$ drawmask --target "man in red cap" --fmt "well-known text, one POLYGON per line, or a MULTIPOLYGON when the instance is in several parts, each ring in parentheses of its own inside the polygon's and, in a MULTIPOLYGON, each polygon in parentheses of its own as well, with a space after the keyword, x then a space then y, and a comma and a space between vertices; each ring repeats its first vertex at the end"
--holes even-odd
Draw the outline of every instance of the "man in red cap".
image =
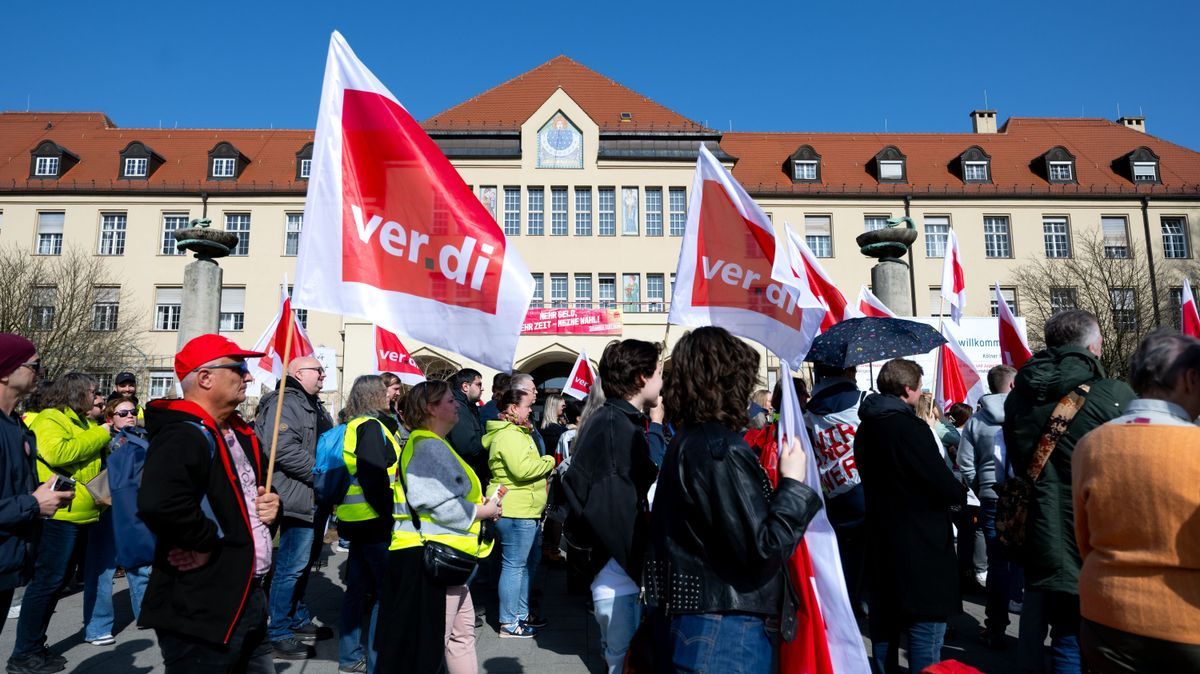
POLYGON ((138 501, 139 515, 157 537, 157 555, 141 611, 140 626, 155 628, 167 674, 186 672, 275 672, 270 645, 266 640, 267 609, 261 581, 271 567, 272 535, 269 528, 279 512, 279 497, 263 488, 268 463, 252 430, 235 411, 246 398, 246 385, 251 379, 245 359, 265 355, 243 349, 225 337, 208 333, 190 340, 175 357, 175 370, 183 391, 183 400, 155 400, 147 405, 146 418, 150 439, 138 501))

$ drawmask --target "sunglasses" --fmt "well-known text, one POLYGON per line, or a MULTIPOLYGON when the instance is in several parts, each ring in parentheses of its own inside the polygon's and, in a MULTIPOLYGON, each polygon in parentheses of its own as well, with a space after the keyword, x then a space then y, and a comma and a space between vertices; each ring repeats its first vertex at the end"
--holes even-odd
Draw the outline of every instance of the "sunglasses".
POLYGON ((199 367, 192 371, 207 370, 217 370, 219 369, 232 370, 237 372, 244 377, 250 373, 249 365, 243 361, 241 362, 218 365, 209 365, 199 367))
POLYGON ((310 370, 318 372, 318 374, 322 375, 325 373, 325 369, 322 367, 305 367, 301 368, 298 368, 298 371, 310 370))
POLYGON ((113 412, 114 416, 125 418, 125 417, 129 417, 136 416, 136 410, 120 410, 113 412))
POLYGON ((36 373, 40 372, 42 365, 40 361, 21 363, 19 367, 26 367, 30 369, 36 373))

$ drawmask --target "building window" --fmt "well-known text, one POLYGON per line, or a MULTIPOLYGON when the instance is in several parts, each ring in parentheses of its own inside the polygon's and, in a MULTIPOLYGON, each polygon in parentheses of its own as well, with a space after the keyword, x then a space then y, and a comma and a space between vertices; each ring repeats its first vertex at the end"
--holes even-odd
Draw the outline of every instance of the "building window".
POLYGON ((646 224, 646 235, 649 236, 659 237, 663 236, 663 207, 662 188, 658 187, 646 187, 645 192, 646 224))
POLYGON ((149 399, 152 400, 170 396, 175 390, 176 384, 175 377, 169 373, 165 372, 151 372, 149 378, 149 399))
POLYGON ((817 168, 818 162, 814 160, 798 160, 793 162, 793 179, 799 181, 815 181, 817 178, 817 168))
POLYGON ((898 160, 884 160, 879 162, 881 180, 899 180, 903 179, 903 162, 898 160))
POLYGON ((36 157, 34 175, 42 177, 55 177, 58 175, 60 158, 58 157, 36 157))
POLYGON ((1181 329, 1182 318, 1183 291, 1182 287, 1173 287, 1169 289, 1169 305, 1171 315, 1172 327, 1177 330, 1181 329))
POLYGON ((989 258, 1012 258, 1012 253, 1010 235, 1009 220, 1007 216, 984 216, 985 255, 989 258))
POLYGON ((935 317, 945 317, 951 315, 951 306, 945 302, 941 294, 941 286, 932 286, 929 288, 930 316, 935 317))
POLYGON ((685 188, 669 188, 669 236, 682 237, 686 226, 687 212, 687 200, 685 188))
POLYGON ((1157 171, 1157 165, 1153 162, 1133 162, 1133 176, 1135 182, 1158 182, 1157 171))
POLYGON ((176 230, 188 228, 189 220, 188 214, 184 213, 164 213, 163 218, 162 237, 161 254, 166 255, 183 255, 184 251, 179 250, 176 245, 177 242, 173 235, 176 230))
POLYGON ((988 182, 988 163, 984 161, 969 161, 964 163, 964 180, 967 182, 988 182))
POLYGON ((298 255, 299 244, 303 223, 303 213, 287 213, 285 225, 285 256, 294 256, 298 255))
POLYGON ((622 274, 622 298, 624 303, 623 310, 628 313, 642 312, 641 303, 641 290, 640 286, 641 278, 640 274, 634 273, 622 274))
POLYGON ((1046 258, 1070 258, 1071 252, 1069 229, 1067 219, 1060 217, 1043 217, 1043 225, 1046 258))
POLYGON ((126 213, 107 213, 102 214, 98 254, 108 256, 119 256, 124 254, 126 231, 126 213))
POLYGON ((599 215, 598 234, 601 236, 616 236, 616 192, 615 188, 609 187, 601 187, 599 190, 599 215))
POLYGON ((591 308, 592 304, 592 278, 591 274, 583 274, 577 273, 574 275, 575 287, 575 308, 586 309, 591 308))
POLYGON ((1049 290, 1049 297, 1051 313, 1054 314, 1064 310, 1077 308, 1077 296, 1075 288, 1067 287, 1051 287, 1049 290))
POLYGON ((61 255, 62 249, 65 218, 65 212, 38 212, 38 222, 37 255, 61 255))
POLYGON ((1053 161, 1049 163, 1049 178, 1051 182, 1073 182, 1073 167, 1072 162, 1066 161, 1053 161))
POLYGON ((94 287, 92 331, 116 331, 118 323, 120 288, 115 287, 94 287))
POLYGON ((568 225, 568 195, 566 187, 555 187, 551 189, 551 236, 567 236, 569 232, 568 225))
POLYGON ((665 290, 665 278, 663 274, 646 274, 646 296, 648 304, 648 310, 651 312, 665 312, 664 296, 665 290))
POLYGON ((124 159, 124 177, 146 177, 148 169, 148 158, 139 158, 132 157, 124 159))
POLYGON ((245 288, 232 288, 226 287, 221 290, 219 322, 219 328, 220 332, 240 331, 244 329, 245 288))
POLYGON ((180 324, 182 287, 157 287, 155 297, 155 309, 154 330, 177 331, 180 324))
POLYGON ((308 179, 311 174, 311 169, 312 159, 301 159, 299 169, 299 177, 303 179, 308 179))
POLYGON ((250 239, 250 227, 251 217, 249 213, 228 213, 225 217, 225 227, 226 231, 238 234, 238 242, 231 253, 234 256, 244 256, 248 255, 250 239))
MULTIPOLYGON (((307 330, 308 326, 308 309, 302 309, 294 308, 293 312, 300 326, 307 330)), ((294 285, 288 285, 286 290, 289 297, 292 296, 294 285)))
POLYGON ((598 284, 599 304, 600 308, 615 308, 616 304, 616 278, 615 274, 600 274, 598 277, 598 284))
POLYGON ((1112 307, 1114 327, 1119 330, 1130 331, 1137 331, 1136 297, 1135 290, 1131 288, 1118 288, 1109 288, 1112 307))
POLYGON ((887 220, 889 216, 877 215, 866 215, 864 218, 864 231, 873 231, 883 229, 887 226, 887 220))
POLYGON ((804 215, 805 229, 805 241, 816 257, 825 258, 832 257, 831 215, 804 215))
POLYGON ((544 276, 540 273, 531 274, 534 281, 534 290, 530 305, 531 308, 543 308, 544 304, 544 276))
POLYGON ((566 308, 568 305, 568 275, 564 273, 554 273, 550 275, 550 306, 553 308, 566 308))
POLYGON ((1164 217, 1161 219, 1163 243, 1164 257, 1170 259, 1184 259, 1190 257, 1190 244, 1185 220, 1181 217, 1164 217))
POLYGON ((944 258, 949 237, 950 225, 949 216, 927 216, 924 221, 926 256, 930 258, 944 258))
POLYGON ((1105 257, 1109 258, 1124 259, 1130 256, 1126 217, 1115 216, 1102 216, 1101 221, 1103 240, 1103 248, 1105 257))
POLYGON ((590 187, 575 187, 575 194, 576 200, 575 207, 575 236, 592 236, 592 192, 590 187))
MULTIPOLYGON (((1016 297, 1016 292, 1015 288, 1001 286, 1000 292, 1006 302, 1014 315, 1020 315, 1017 304, 1016 297)), ((994 318, 999 316, 999 305, 994 292, 990 293, 991 315, 994 318)))
POLYGON ((504 187, 504 232, 506 236, 519 236, 521 232, 520 221, 521 223, 521 191, 519 187, 504 187))
POLYGON ((212 177, 217 178, 232 178, 236 176, 236 158, 212 158, 212 177))
POLYGON ((544 233, 544 188, 540 187, 528 187, 528 215, 526 233, 531 236, 542 236, 544 233))
POLYGON ((54 328, 55 321, 57 288, 53 286, 35 286, 30 299, 29 328, 34 331, 48 331, 54 328))

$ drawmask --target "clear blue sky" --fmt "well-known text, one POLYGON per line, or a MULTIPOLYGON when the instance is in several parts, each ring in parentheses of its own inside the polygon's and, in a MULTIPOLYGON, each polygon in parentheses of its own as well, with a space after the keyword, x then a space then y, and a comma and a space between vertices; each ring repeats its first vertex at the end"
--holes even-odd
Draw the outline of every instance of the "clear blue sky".
POLYGON ((829 2, 638 2, 634 3, 430 2, 342 2, 17 3, 5 8, 7 63, 0 71, 0 110, 103 110, 120 126, 313 128, 329 33, 338 28, 364 61, 418 118, 427 117, 562 53, 694 119, 720 129, 814 131, 884 131, 916 131, 969 131, 968 111, 983 106, 984 89, 1001 122, 1011 116, 1109 117, 1144 112, 1151 134, 1200 150, 1200 48, 1196 46, 1200 1, 1157 2, 829 2))

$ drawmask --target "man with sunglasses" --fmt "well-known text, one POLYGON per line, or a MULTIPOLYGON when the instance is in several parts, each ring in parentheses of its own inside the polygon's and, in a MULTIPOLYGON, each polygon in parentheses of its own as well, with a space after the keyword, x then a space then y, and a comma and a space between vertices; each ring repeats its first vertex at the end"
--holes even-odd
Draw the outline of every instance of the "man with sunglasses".
POLYGON ((183 391, 183 400, 158 399, 148 404, 145 415, 150 438, 138 500, 138 515, 157 538, 157 552, 139 620, 140 626, 155 628, 167 674, 187 672, 275 672, 270 645, 266 640, 267 608, 261 581, 271 569, 272 539, 270 528, 279 513, 279 496, 264 490, 268 459, 251 428, 237 413, 251 378, 245 359, 265 355, 242 349, 223 336, 207 333, 189 341, 175 357, 175 370, 183 391))
POLYGON ((304 599, 312 558, 317 527, 325 523, 314 521, 315 501, 312 478, 318 436, 335 425, 318 396, 326 373, 317 358, 303 357, 289 362, 283 395, 274 390, 264 395, 256 412, 255 429, 260 442, 268 448, 273 436, 277 405, 281 406, 273 483, 282 502, 279 542, 272 579, 270 598, 270 627, 268 635, 276 658, 302 660, 312 656, 312 646, 318 640, 331 638, 334 632, 327 626, 315 624, 304 599))
POLYGON ((19 401, 37 388, 40 361, 34 345, 22 336, 0 332, 0 584, 0 630, 4 625, 15 588, 24 585, 29 581, 34 562, 34 549, 41 530, 41 519, 52 515, 71 501, 74 491, 55 491, 52 487, 53 479, 38 485, 36 470, 36 442, 34 434, 26 428, 15 409, 19 401))

